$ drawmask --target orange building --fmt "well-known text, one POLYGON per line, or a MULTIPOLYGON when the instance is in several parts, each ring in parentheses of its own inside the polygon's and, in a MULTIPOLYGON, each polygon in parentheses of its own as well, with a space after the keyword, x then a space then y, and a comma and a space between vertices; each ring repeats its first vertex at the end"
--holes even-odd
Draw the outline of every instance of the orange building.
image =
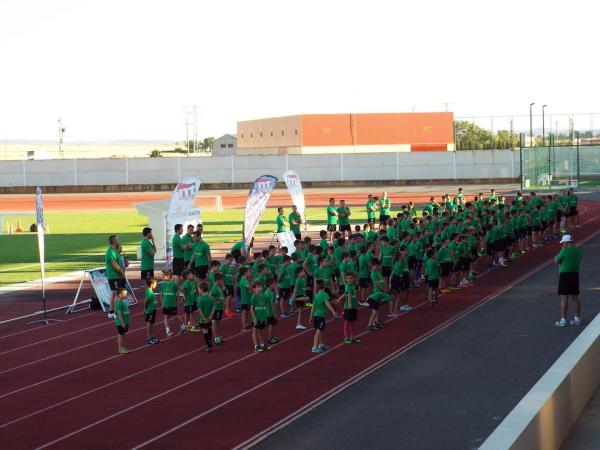
POLYGON ((434 113, 383 113, 361 114, 329 114, 299 115, 237 122, 237 154, 243 155, 260 154, 309 154, 332 153, 400 152, 423 151, 454 151, 454 120, 452 112, 438 112, 434 113))

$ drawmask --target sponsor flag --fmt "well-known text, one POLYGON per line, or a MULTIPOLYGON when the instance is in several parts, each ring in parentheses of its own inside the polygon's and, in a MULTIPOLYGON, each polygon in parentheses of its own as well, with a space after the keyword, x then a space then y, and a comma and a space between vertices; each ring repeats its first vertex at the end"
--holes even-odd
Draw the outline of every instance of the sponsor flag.
POLYGON ((307 225, 305 213, 305 199, 302 186, 299 177, 296 172, 292 170, 288 170, 288 171, 284 173, 284 179, 288 190, 292 199, 293 203, 296 207, 302 218, 304 226, 305 232, 307 231, 307 225))
POLYGON ((40 261, 41 280, 42 286, 42 295, 45 299, 45 243, 44 224, 43 205, 42 192, 39 186, 36 189, 36 220, 37 228, 38 246, 40 261))
POLYGON ((186 179, 177 184, 173 192, 169 206, 165 216, 165 225, 166 229, 165 236, 165 257, 167 266, 171 266, 173 252, 172 245, 172 240, 174 233, 174 228, 178 220, 183 221, 186 217, 189 210, 193 208, 194 201, 200 186, 200 180, 196 179, 186 179))
POLYGON ((243 231, 243 239, 245 244, 245 248, 249 248, 250 243, 273 190, 278 180, 276 177, 269 175, 262 175, 255 180, 249 192, 246 204, 243 231))

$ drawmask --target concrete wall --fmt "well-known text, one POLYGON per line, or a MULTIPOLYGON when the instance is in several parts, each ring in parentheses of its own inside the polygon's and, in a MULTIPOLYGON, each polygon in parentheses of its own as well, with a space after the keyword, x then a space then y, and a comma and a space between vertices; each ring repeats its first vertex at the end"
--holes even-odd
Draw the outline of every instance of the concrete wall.
POLYGON ((294 169, 303 181, 312 182, 422 180, 455 180, 515 178, 519 175, 519 153, 508 150, 482 151, 436 152, 413 152, 366 154, 277 155, 263 156, 218 156, 198 158, 162 158, 55 160, 4 161, 0 163, 0 187, 40 186, 141 185, 154 185, 175 183, 189 176, 197 176, 206 184, 226 184, 249 183, 262 174, 270 174, 280 177, 287 169, 294 169))

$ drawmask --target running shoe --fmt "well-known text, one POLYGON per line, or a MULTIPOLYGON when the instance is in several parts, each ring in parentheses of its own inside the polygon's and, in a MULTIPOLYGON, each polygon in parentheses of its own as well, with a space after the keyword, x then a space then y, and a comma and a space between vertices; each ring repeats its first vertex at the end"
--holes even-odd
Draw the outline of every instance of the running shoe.
POLYGON ((313 308, 313 303, 311 302, 307 302, 306 305, 306 307, 311 308, 313 308))
POLYGON ((167 334, 167 338, 170 338, 176 335, 175 334, 173 331, 169 331, 167 334))
POLYGON ((320 344, 319 347, 319 348, 323 350, 327 350, 331 347, 329 346, 324 344, 320 344))
POLYGON ((127 348, 123 347, 122 347, 118 349, 118 353, 121 354, 126 354, 130 351, 127 348))
POLYGON ((234 316, 234 313, 228 310, 227 309, 224 313, 224 315, 226 318, 230 318, 234 316))
POLYGON ((268 343, 273 345, 278 343, 279 342, 276 338, 272 338, 268 340, 268 343))
POLYGON ((576 316, 569 322, 570 325, 575 326, 581 326, 582 324, 582 322, 580 318, 576 316))
POLYGON ((254 351, 257 352, 263 352, 266 350, 261 346, 257 345, 256 347, 255 345, 254 351))
POLYGON ((188 332, 198 333, 202 331, 196 327, 189 328, 188 332))
POLYGON ((369 307, 369 303, 367 302, 359 302, 359 306, 364 307, 369 307))
POLYGON ((351 339, 344 339, 344 343, 348 345, 352 344, 353 342, 353 340, 351 339))
POLYGON ((114 313, 109 313, 108 312, 107 317, 110 320, 114 320, 116 318, 116 314, 114 313))
POLYGON ((361 340, 358 338, 353 338, 352 341, 352 343, 357 344, 357 343, 361 343, 361 340))
POLYGON ((555 325, 558 327, 563 327, 567 326, 567 322, 566 319, 562 318, 559 321, 555 322, 555 325))
POLYGON ((414 309, 413 307, 407 304, 408 305, 402 305, 400 308, 401 311, 407 311, 405 312, 412 311, 414 309))
POLYGON ((208 353, 211 353, 213 350, 213 348, 211 347, 207 347, 205 351, 208 353))
POLYGON ((306 326, 299 324, 296 325, 296 330, 306 330, 307 328, 306 326))
POLYGON ((214 340, 216 345, 222 345, 223 343, 223 341, 221 337, 216 337, 214 340))
POLYGON ((287 318, 289 316, 288 313, 284 312, 285 313, 281 313, 280 317, 283 318, 287 318))
POLYGON ((326 350, 324 350, 319 347, 313 347, 311 351, 313 353, 322 353, 326 350))
POLYGON ((154 345, 158 344, 158 341, 154 339, 150 338, 152 339, 148 339, 147 343, 149 344, 147 345, 154 345))

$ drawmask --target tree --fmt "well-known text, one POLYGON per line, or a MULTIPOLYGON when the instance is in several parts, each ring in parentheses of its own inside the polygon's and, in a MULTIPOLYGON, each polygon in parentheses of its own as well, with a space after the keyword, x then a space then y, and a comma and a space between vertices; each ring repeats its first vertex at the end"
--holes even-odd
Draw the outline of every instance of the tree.
POLYGON ((506 130, 501 130, 495 135, 481 127, 467 121, 455 121, 456 150, 472 150, 495 149, 507 149, 519 147, 519 136, 516 134, 511 134, 506 130))
POLYGON ((213 141, 214 143, 215 138, 211 136, 212 137, 207 137, 203 140, 202 144, 202 148, 206 151, 208 151, 212 146, 213 141))

